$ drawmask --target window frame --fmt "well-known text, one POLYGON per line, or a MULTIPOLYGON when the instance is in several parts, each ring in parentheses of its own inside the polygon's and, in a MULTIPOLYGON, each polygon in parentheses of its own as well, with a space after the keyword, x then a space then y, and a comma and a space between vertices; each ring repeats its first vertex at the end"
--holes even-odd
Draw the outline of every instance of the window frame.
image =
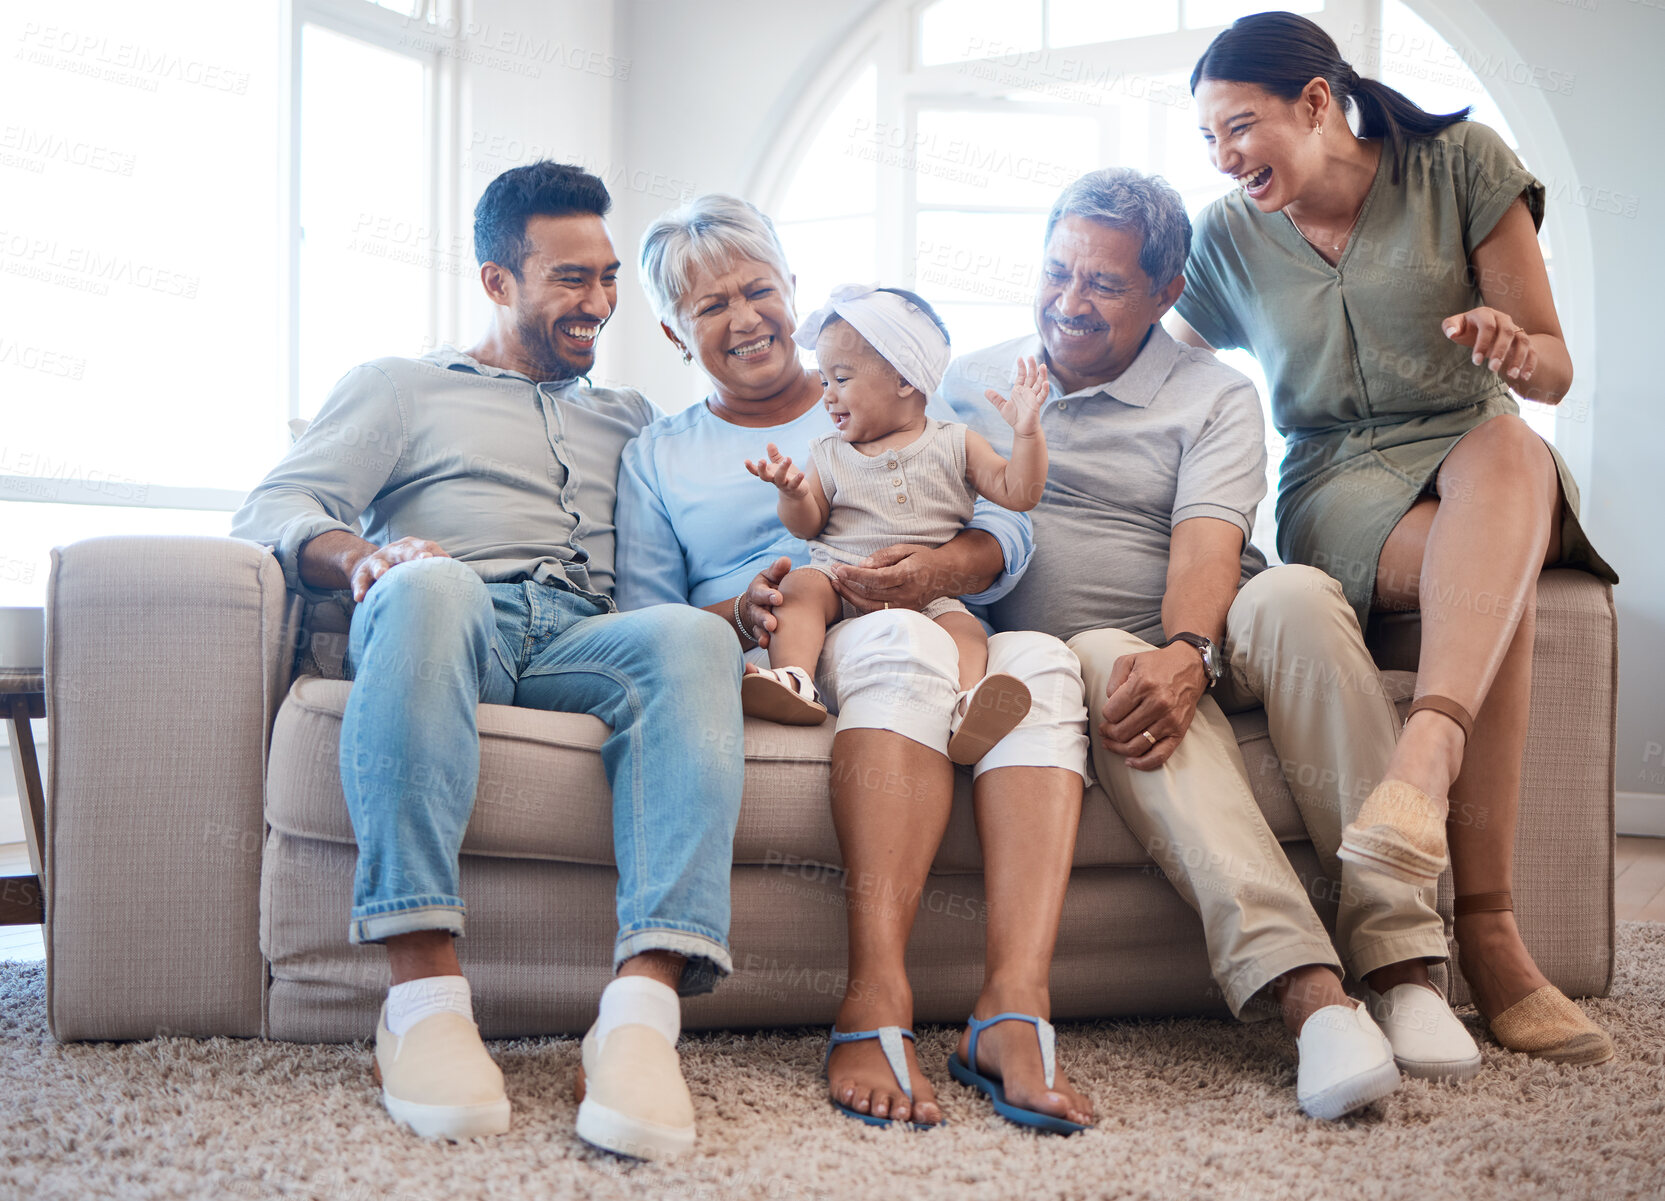
MULTIPOLYGON (((288 82, 281 143, 287 146, 281 181, 285 198, 281 250, 287 287, 280 323, 284 347, 282 393, 286 398, 285 422, 302 416, 299 390, 301 263, 302 49, 303 30, 310 24, 420 62, 424 72, 424 126, 426 191, 423 224, 447 242, 461 231, 462 184, 458 150, 461 119, 461 87, 456 57, 408 45, 416 21, 419 35, 438 40, 446 36, 445 8, 433 0, 419 0, 425 18, 406 16, 368 0, 290 0, 284 67, 288 82)), ((455 282, 447 286, 445 272, 429 273, 427 329, 419 331, 424 343, 433 344, 439 330, 454 326, 462 298, 455 282)))
MULTIPOLYGON (((444 38, 448 9, 442 0, 418 0, 424 16, 408 17, 368 0, 285 0, 283 19, 281 78, 286 82, 279 103, 281 127, 279 145, 286 148, 278 172, 283 201, 272 253, 278 256, 280 278, 287 282, 275 302, 283 410, 270 413, 275 441, 288 421, 300 416, 299 363, 301 38, 307 23, 416 59, 425 65, 427 215, 442 238, 460 233, 463 179, 459 164, 461 86, 456 57, 407 45, 414 28, 424 37, 444 38)), ((236 512, 247 495, 236 489, 152 484, 133 480, 114 490, 107 479, 46 479, 34 476, 0 475, 0 502, 91 505, 115 508, 236 512)), ((442 273, 431 273, 426 339, 431 342, 439 329, 453 327, 461 306, 461 283, 442 273)))

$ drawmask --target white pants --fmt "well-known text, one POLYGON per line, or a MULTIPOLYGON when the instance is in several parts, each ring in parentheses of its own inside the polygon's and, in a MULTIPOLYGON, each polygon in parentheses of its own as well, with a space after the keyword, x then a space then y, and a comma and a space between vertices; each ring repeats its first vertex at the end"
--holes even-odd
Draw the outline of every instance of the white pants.
MULTIPOLYGON (((837 729, 880 729, 894 732, 946 756, 949 721, 958 693, 958 653, 951 636, 935 622, 910 610, 887 610, 840 622, 829 628, 817 671, 817 683, 830 709, 837 713, 837 729)), ((996 768, 1019 766, 1064 768, 1086 776, 1087 714, 1079 662, 1073 652, 1054 636, 1036 632, 1005 632, 990 636, 988 672, 1013 675, 1029 688, 1033 702, 1026 718, 974 767, 975 776, 996 768)), ((748 661, 767 667, 767 652, 756 648, 747 654, 748 661)))

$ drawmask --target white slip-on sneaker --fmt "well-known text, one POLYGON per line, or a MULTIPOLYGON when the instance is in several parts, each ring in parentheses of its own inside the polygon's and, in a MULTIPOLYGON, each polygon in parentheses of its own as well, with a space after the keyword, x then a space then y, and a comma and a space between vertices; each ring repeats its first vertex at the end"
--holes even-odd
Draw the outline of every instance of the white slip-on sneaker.
POLYGON ((604 1040, 596 1040, 593 1026, 583 1040, 576 1133, 588 1143, 617 1154, 645 1160, 667 1159, 692 1149, 695 1139, 694 1109, 675 1048, 660 1031, 639 1023, 614 1027, 604 1040))
POLYGON ((1400 1076, 1391 1045, 1361 1003, 1350 1001, 1344 1005, 1325 1006, 1308 1016, 1297 1039, 1299 1057, 1297 1091, 1299 1107, 1310 1116, 1331 1121, 1389 1095, 1398 1087, 1400 1076))
POLYGON ((1366 989, 1370 1012, 1390 1042, 1396 1062, 1406 1074, 1417 1078, 1462 1080, 1473 1077, 1482 1067, 1482 1056, 1476 1042, 1439 993, 1416 983, 1399 984, 1382 994, 1366 989))
POLYGON ((378 1023, 375 1051, 376 1076, 382 1087, 382 1101, 390 1116, 423 1137, 457 1140, 507 1132, 510 1122, 510 1104, 506 1096, 502 1073, 484 1046, 475 1023, 457 1013, 436 1013, 415 1023, 400 1037, 387 1028, 385 1002, 378 1023))

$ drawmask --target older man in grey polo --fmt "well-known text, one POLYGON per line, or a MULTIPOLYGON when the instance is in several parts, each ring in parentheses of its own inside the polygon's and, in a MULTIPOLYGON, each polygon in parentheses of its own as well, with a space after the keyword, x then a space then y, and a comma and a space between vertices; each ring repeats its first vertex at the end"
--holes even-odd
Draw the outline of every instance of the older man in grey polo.
POLYGON ((1191 227, 1178 194, 1162 180, 1109 168, 1072 183, 1049 214, 1033 333, 959 358, 950 366, 938 398, 1004 452, 1011 436, 984 391, 1010 389, 1015 361, 1032 354, 1049 366, 1051 394, 1041 413, 1051 460, 1044 496, 1034 511, 1035 551, 1026 579, 992 610, 997 629, 1039 629, 1066 639, 1081 659, 1090 712, 1102 714, 1091 756, 1099 779, 1127 824, 1203 921, 1213 972, 1234 1014, 1267 989, 1300 1044, 1299 1101, 1315 1117, 1337 1117, 1393 1091, 1399 1071, 1454 1075, 1444 1058, 1480 1062, 1474 1044, 1427 981, 1426 964, 1447 955, 1442 923, 1426 897, 1408 885, 1337 862, 1341 829, 1385 770, 1395 739, 1395 718, 1339 585, 1319 571, 1295 565, 1272 568, 1249 542, 1254 512, 1266 489, 1263 414, 1252 383, 1210 354, 1174 341, 1157 322, 1180 295, 1191 227), (1342 880, 1338 937, 1350 970, 1393 997, 1374 1007, 1388 1035, 1341 990, 1340 963, 1304 889, 1253 799, 1246 770, 1224 713, 1262 704, 1309 832, 1330 878, 1342 880))

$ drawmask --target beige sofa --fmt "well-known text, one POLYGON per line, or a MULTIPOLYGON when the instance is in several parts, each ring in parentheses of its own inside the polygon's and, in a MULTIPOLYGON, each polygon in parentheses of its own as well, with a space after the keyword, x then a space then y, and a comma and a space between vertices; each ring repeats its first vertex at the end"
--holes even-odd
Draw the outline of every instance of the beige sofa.
MULTIPOLYGON (((49 1019, 60 1040, 149 1038, 161 1032, 337 1042, 366 1036, 387 981, 384 954, 345 941, 355 851, 335 764, 346 682, 290 672, 296 649, 328 649, 329 634, 302 627, 275 560, 261 547, 228 539, 154 538, 91 539, 54 552, 47 636, 50 777, 46 861, 49 1019)), ((609 806, 598 748, 604 727, 591 717, 482 706, 482 780, 461 863, 469 932, 459 945, 487 1037, 582 1031, 606 980, 614 928, 609 806)), ((1516 906, 1527 940, 1550 979, 1572 995, 1604 994, 1613 974, 1612 892, 1615 617, 1609 588, 1584 573, 1553 571, 1540 588, 1535 689, 1517 849, 1516 906)), ((844 984, 844 905, 826 783, 831 729, 747 725, 747 783, 733 867, 733 977, 686 1007, 689 1027, 829 1023, 844 984)), ((1151 864, 1096 786, 1088 792, 1053 972, 1054 1013, 1061 1018, 1224 1011, 1209 974, 1199 922, 1151 864)), ((909 951, 920 1022, 964 1020, 979 985, 986 913, 965 775, 909 951)), ((1257 710, 1232 718, 1260 804, 1330 921, 1334 909, 1257 710)), ((1372 632, 1379 660, 1392 669, 1415 665, 1415 620, 1372 632)), ((1411 676, 1387 673, 1393 695, 1408 696, 1411 676)))

